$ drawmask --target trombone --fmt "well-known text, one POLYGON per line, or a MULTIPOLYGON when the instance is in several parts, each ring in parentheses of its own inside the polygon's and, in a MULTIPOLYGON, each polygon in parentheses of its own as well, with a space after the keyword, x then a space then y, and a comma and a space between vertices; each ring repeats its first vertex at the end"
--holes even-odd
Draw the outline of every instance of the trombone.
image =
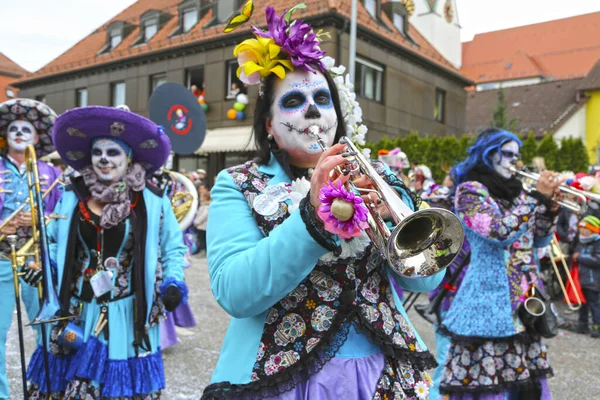
POLYGON ((553 236, 549 249, 549 257, 566 302, 568 308, 575 311, 582 307, 582 301, 577 290, 573 290, 576 298, 576 306, 570 300, 559 269, 557 265, 557 260, 561 263, 572 288, 575 288, 575 284, 571 276, 570 271, 567 265, 566 259, 555 236, 553 236))
MULTIPOLYGON (((585 192, 563 184, 558 188, 561 193, 574 196, 580 200, 579 202, 570 200, 569 199, 555 200, 555 202, 561 206, 570 210, 578 214, 581 214, 585 212, 587 208, 587 199, 591 193, 585 192)), ((524 180, 530 180, 536 182, 538 182, 540 178, 540 174, 526 172, 511 166, 510 171, 515 174, 519 175, 524 180)), ((532 190, 531 186, 524 181, 524 185, 525 190, 530 191, 532 190)), ((596 196, 600 201, 600 196, 596 195, 596 196)))

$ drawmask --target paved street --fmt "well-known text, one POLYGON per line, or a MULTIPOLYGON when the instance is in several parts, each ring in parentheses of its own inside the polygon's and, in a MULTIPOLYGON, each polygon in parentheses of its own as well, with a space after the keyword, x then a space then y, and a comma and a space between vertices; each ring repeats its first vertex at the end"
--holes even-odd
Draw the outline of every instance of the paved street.
MULTIPOLYGON (((180 344, 165 351, 166 357, 165 363, 167 379, 167 387, 164 398, 168 400, 187 399, 198 399, 204 387, 208 384, 210 376, 218 357, 221 342, 227 327, 228 317, 215 302, 209 288, 206 259, 194 256, 193 266, 186 271, 186 279, 190 288, 190 301, 199 326, 189 330, 192 335, 180 336, 180 344)), ((550 359, 556 376, 549 381, 555 400, 586 400, 597 399, 600 395, 600 340, 561 330, 559 336, 548 341, 550 359)), ((7 348, 7 362, 11 388, 13 392, 13 399, 21 399, 21 384, 16 317, 16 313, 9 337, 7 348)), ((411 319, 427 344, 433 349, 435 342, 432 327, 411 310, 411 319)), ((27 327, 26 350, 29 355, 33 350, 33 335, 27 327)))

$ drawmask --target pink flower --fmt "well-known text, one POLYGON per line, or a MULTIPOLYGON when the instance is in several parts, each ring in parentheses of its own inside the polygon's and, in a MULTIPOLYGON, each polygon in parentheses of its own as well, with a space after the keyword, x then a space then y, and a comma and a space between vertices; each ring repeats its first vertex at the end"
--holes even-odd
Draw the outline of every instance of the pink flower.
POLYGON ((339 181, 337 186, 330 182, 321 189, 319 198, 322 204, 319 208, 318 213, 319 217, 323 220, 325 228, 327 231, 337 235, 344 239, 360 236, 362 231, 368 227, 367 218, 368 211, 361 197, 349 192, 339 181), (354 208, 354 215, 347 221, 342 221, 337 219, 331 212, 331 207, 334 201, 338 198, 342 200, 353 204, 354 208))
POLYGON ((491 231, 491 227, 492 219, 490 215, 484 214, 479 214, 479 213, 470 217, 468 222, 471 228, 472 229, 477 232, 484 236, 488 236, 491 231))

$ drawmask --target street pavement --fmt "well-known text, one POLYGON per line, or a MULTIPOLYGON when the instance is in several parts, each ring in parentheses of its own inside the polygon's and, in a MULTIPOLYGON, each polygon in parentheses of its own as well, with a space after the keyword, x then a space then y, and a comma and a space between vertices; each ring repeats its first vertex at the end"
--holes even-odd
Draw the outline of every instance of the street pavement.
MULTIPOLYGON (((210 290, 206 259, 198 256, 193 256, 192 266, 186 270, 186 280, 190 288, 189 300, 197 322, 197 327, 184 330, 180 337, 180 343, 164 351, 167 387, 162 397, 167 400, 199 399, 203 390, 209 383, 211 374, 217 361, 222 341, 227 328, 229 317, 216 303, 210 290)), ((593 339, 588 335, 581 335, 560 329, 559 335, 555 338, 547 340, 548 352, 555 376, 549 381, 554 400, 591 400, 600 398, 600 339, 593 339)), ((10 386, 13 394, 12 399, 22 399, 21 374, 15 313, 7 345, 7 366, 10 386)), ((412 310, 408 313, 414 325, 432 351, 435 351, 435 337, 432 327, 412 310)), ((26 336, 26 352, 29 356, 34 349, 34 337, 30 328, 25 328, 26 336)), ((425 296, 421 296, 417 304, 424 302, 425 296)), ((566 317, 574 318, 573 314, 566 317)))

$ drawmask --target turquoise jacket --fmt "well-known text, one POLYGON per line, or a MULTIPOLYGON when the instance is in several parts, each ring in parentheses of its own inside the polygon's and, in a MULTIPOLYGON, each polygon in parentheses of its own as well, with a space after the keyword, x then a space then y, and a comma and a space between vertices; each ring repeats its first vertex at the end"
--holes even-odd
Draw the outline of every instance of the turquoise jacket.
MULTIPOLYGON (((161 262, 163 280, 166 284, 170 283, 176 285, 181 289, 185 287, 184 280, 184 258, 187 248, 184 244, 182 234, 168 198, 164 196, 159 196, 147 188, 142 191, 145 204, 147 217, 147 226, 145 252, 145 288, 147 309, 146 322, 147 326, 154 298, 155 288, 155 277, 158 260, 161 262)), ((57 293, 60 293, 64 269, 67 243, 71 240, 76 240, 70 230, 71 221, 79 200, 74 191, 65 191, 55 209, 55 213, 67 217, 63 219, 53 219, 48 227, 50 257, 57 265, 57 293)))
MULTIPOLYGON (((265 238, 261 232, 244 196, 240 191, 227 171, 221 171, 211 193, 212 200, 209 210, 207 230, 207 257, 212 291, 218 303, 232 318, 222 346, 221 353, 210 383, 227 381, 233 384, 245 384, 251 382, 251 373, 256 357, 268 310, 300 284, 311 273, 319 258, 329 252, 315 241, 308 232, 297 209, 265 238)), ((344 344, 337 353, 335 357, 360 358, 380 352, 379 346, 372 343, 363 335, 352 328, 344 344)), ((437 286, 444 276, 440 273, 426 279, 415 280, 399 277, 390 268, 387 275, 405 289, 415 292, 426 292, 437 286)), ((282 182, 291 183, 289 177, 272 155, 269 164, 260 166, 258 171, 273 176, 268 183, 269 187, 282 182)), ((401 312, 406 317, 397 293, 393 290, 394 300, 401 312)), ((425 344, 418 338, 420 344, 425 348, 425 344)))

